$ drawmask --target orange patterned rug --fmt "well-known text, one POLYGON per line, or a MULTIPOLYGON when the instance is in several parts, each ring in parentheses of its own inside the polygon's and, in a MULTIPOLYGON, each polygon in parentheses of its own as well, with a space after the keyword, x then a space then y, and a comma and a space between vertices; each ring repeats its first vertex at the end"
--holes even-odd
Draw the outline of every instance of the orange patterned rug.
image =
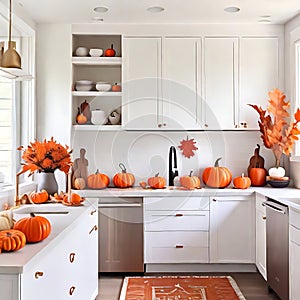
POLYGON ((229 276, 164 276, 160 277, 125 277, 121 291, 120 300, 184 300, 182 299, 191 300, 245 300, 245 298, 242 294, 235 281, 229 276))

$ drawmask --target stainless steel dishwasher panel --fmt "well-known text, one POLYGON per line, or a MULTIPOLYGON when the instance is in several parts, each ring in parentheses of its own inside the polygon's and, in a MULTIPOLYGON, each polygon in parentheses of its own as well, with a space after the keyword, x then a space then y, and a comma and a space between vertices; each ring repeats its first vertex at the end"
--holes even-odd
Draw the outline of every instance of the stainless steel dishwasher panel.
POLYGON ((143 249, 143 211, 142 198, 105 198, 100 200, 98 205, 99 211, 99 272, 144 272, 143 249))
POLYGON ((265 204, 266 210, 267 254, 267 281, 270 288, 275 291, 278 296, 283 300, 289 300, 289 222, 288 207, 270 199, 263 203, 265 204))

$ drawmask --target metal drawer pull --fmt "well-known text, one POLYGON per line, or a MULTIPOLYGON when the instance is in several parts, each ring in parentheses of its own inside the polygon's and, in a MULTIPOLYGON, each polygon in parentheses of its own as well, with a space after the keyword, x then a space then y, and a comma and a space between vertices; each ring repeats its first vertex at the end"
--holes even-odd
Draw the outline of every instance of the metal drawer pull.
POLYGON ((266 216, 262 216, 262 219, 265 220, 266 220, 266 216))
POLYGON ((69 290, 69 295, 73 296, 71 295, 74 293, 75 287, 76 286, 72 286, 69 290))
POLYGON ((213 197, 212 201, 216 202, 218 201, 214 198, 213 197))
POLYGON ((38 279, 38 278, 43 276, 44 274, 44 273, 40 271, 36 271, 38 272, 35 272, 35 278, 38 279))
POLYGON ((97 212, 95 211, 97 210, 93 210, 93 212, 92 210, 90 214, 92 215, 97 212))
POLYGON ((69 261, 72 263, 74 262, 75 258, 75 253, 70 253, 69 257, 69 261))
POLYGON ((98 229, 97 225, 92 226, 94 227, 89 231, 89 235, 90 234, 95 230, 96 232, 98 229))
POLYGON ((185 246, 181 245, 176 245, 175 248, 180 249, 181 249, 185 246))
POLYGON ((184 215, 180 213, 178 213, 174 215, 177 217, 182 217, 184 215))

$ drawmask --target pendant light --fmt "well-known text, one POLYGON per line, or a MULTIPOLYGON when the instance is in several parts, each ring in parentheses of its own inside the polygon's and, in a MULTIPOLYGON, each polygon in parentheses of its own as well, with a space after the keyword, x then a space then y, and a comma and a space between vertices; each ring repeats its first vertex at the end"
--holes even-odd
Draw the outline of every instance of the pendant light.
POLYGON ((13 41, 11 41, 12 29, 12 12, 11 14, 12 6, 12 0, 10 0, 9 19, 9 35, 8 48, 4 53, 2 57, 2 59, 1 66, 4 68, 14 68, 21 69, 21 58, 17 51, 15 49, 16 43, 13 41))

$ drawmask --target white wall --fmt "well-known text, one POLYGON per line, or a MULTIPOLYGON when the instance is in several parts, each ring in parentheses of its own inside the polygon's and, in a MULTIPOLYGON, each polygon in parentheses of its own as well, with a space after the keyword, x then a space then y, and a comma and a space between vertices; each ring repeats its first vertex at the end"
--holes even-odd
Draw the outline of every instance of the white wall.
POLYGON ((36 51, 37 55, 36 60, 37 70, 36 74, 37 96, 37 139, 50 138, 52 135, 58 141, 64 144, 70 144, 71 108, 71 52, 72 54, 71 45, 72 36, 71 31, 71 25, 67 24, 42 24, 37 26, 37 44, 36 51))

